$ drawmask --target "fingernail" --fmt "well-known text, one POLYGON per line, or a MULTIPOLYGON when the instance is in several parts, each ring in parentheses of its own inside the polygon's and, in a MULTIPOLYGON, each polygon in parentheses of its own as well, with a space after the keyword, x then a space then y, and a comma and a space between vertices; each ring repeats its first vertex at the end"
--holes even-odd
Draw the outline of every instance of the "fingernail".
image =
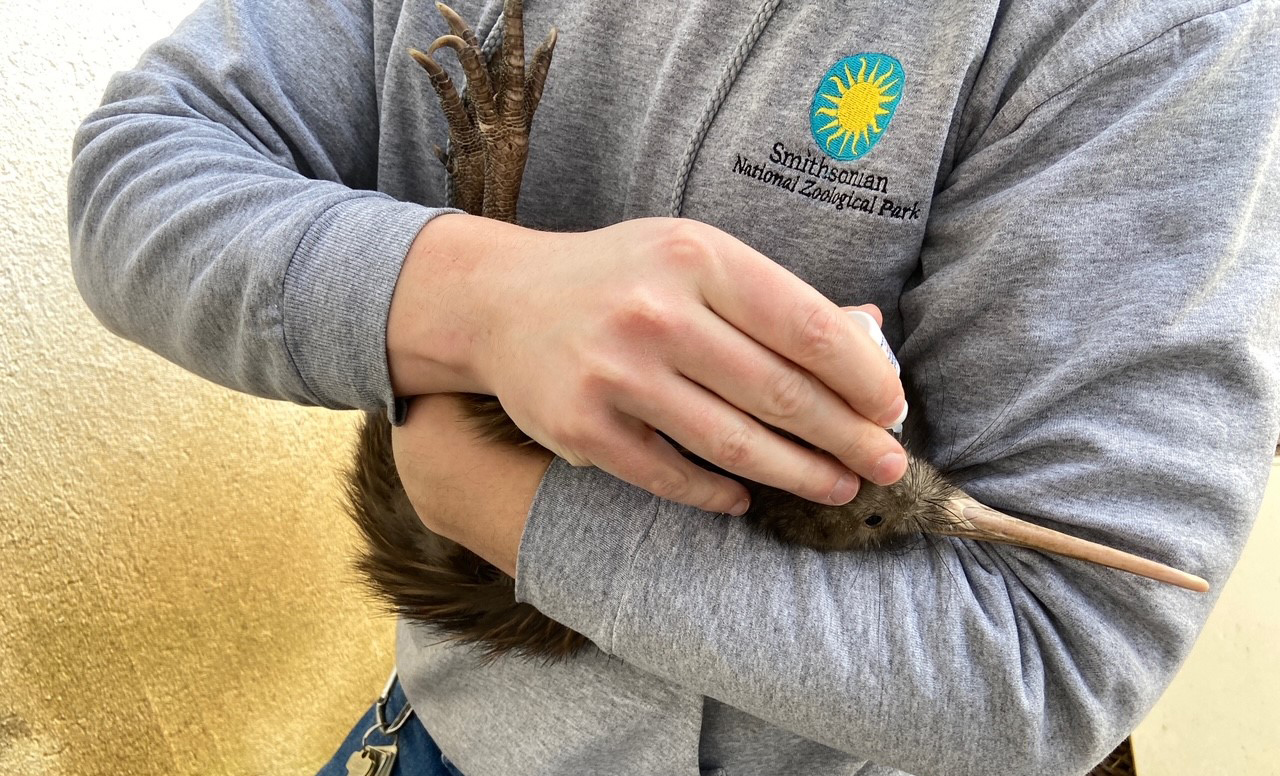
POLYGON ((873 467, 872 478, 874 482, 880 485, 888 485, 899 480, 906 468, 906 459, 901 453, 890 453, 882 457, 873 467))
POLYGON ((749 499, 743 499, 736 504, 729 512, 730 515, 739 517, 745 514, 749 507, 749 499))
POLYGON ((833 505, 842 505, 851 501, 857 493, 859 484, 857 476, 851 473, 845 473, 838 481, 828 497, 828 502, 833 505))

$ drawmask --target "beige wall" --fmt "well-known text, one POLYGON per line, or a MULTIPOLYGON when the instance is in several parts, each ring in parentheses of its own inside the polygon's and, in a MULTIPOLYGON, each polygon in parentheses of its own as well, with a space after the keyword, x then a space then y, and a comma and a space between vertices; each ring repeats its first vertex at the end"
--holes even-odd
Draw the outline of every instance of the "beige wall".
MULTIPOLYGON (((0 28, 19 36, 0 63, 0 481, 0 774, 312 774, 382 682, 391 661, 391 625, 371 614, 347 568, 351 537, 338 504, 335 470, 344 463, 353 417, 246 398, 205 383, 101 330, 80 302, 67 268, 64 201, 72 131, 98 100, 110 72, 130 66, 145 45, 172 27, 194 2, 65 2, 6 0, 0 7, 0 28)), ((1279 716, 1280 573, 1271 559, 1280 555, 1279 496, 1273 487, 1270 509, 1191 664, 1137 738, 1145 776, 1274 774, 1280 751, 1268 733, 1279 716)))
POLYGON ((1280 773, 1280 561, 1280 462, 1274 464, 1262 511, 1236 570, 1226 586, 1192 654, 1159 703, 1134 734, 1135 754, 1142 776, 1274 776, 1280 773))
POLYGON ((345 463, 354 417, 249 398, 214 386, 104 332, 81 302, 68 269, 64 201, 72 132, 99 100, 109 74, 132 65, 147 43, 163 35, 195 4, 190 0, 147 3, 4 0, 0 5, 5 53, 0 62, 0 468, 0 774, 202 774, 314 774, 384 683, 392 662, 393 623, 372 614, 348 568, 352 536, 340 507, 335 470, 345 463))

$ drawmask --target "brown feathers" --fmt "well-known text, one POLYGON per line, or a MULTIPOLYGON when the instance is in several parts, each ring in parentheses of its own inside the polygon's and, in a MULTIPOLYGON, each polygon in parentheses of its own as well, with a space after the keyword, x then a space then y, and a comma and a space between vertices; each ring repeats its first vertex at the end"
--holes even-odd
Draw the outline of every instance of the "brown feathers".
MULTIPOLYGON (((348 475, 346 488, 351 514, 365 542, 356 566, 388 611, 411 621, 428 624, 440 630, 448 639, 478 646, 490 659, 510 652, 530 657, 554 659, 570 656, 586 643, 586 638, 540 614, 532 605, 515 602, 513 580, 462 546, 427 530, 409 502, 395 469, 390 441, 391 426, 382 413, 369 413, 361 427, 354 464, 348 475)), ((498 440, 528 439, 507 419, 505 429, 496 419, 482 413, 485 435, 498 440)))

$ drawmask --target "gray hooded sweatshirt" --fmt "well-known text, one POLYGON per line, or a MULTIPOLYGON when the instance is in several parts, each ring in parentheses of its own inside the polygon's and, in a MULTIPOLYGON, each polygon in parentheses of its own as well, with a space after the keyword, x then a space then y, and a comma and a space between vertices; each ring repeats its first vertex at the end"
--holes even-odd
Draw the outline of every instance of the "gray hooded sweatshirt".
MULTIPOLYGON (((1280 41, 1275 0, 930 0, 887 2, 529 0, 525 21, 531 41, 555 24, 562 34, 533 134, 521 201, 522 223, 539 229, 585 230, 645 215, 682 215, 729 231, 841 304, 877 303, 931 435, 924 456, 956 471, 970 493, 991 506, 1226 582, 1258 509, 1280 423, 1280 281, 1277 149, 1280 144, 1280 41)), ((1023 549, 952 540, 906 554, 815 553, 753 534, 741 523, 663 501, 600 472, 553 462, 529 515, 519 555, 517 596, 588 636, 597 648, 554 667, 509 658, 487 665, 424 628, 400 626, 397 657, 410 701, 443 750, 467 776, 627 774, 1083 774, 1147 713, 1190 649, 1215 597, 1023 549)), ((107 327, 212 380, 253 394, 336 408, 394 409, 384 352, 388 304, 409 242, 447 202, 445 174, 430 150, 447 136, 435 96, 406 52, 447 31, 431 3, 390 0, 222 0, 207 3, 112 84, 77 136, 69 196, 75 276, 88 303, 107 327)), ((491 39, 501 2, 459 0, 457 10, 491 39)))

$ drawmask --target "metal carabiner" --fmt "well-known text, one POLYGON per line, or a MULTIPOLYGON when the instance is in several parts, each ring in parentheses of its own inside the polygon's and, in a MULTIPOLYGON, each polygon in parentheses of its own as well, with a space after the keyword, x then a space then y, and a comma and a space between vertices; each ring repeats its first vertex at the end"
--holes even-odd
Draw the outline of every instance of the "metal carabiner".
POLYGON ((407 701, 389 725, 386 718, 386 710, 390 696, 398 679, 397 670, 393 668, 386 685, 374 705, 375 717, 375 724, 368 729, 362 739, 362 746, 367 746, 369 737, 375 732, 380 732, 394 740, 396 739, 399 731, 413 713, 413 709, 407 701))

